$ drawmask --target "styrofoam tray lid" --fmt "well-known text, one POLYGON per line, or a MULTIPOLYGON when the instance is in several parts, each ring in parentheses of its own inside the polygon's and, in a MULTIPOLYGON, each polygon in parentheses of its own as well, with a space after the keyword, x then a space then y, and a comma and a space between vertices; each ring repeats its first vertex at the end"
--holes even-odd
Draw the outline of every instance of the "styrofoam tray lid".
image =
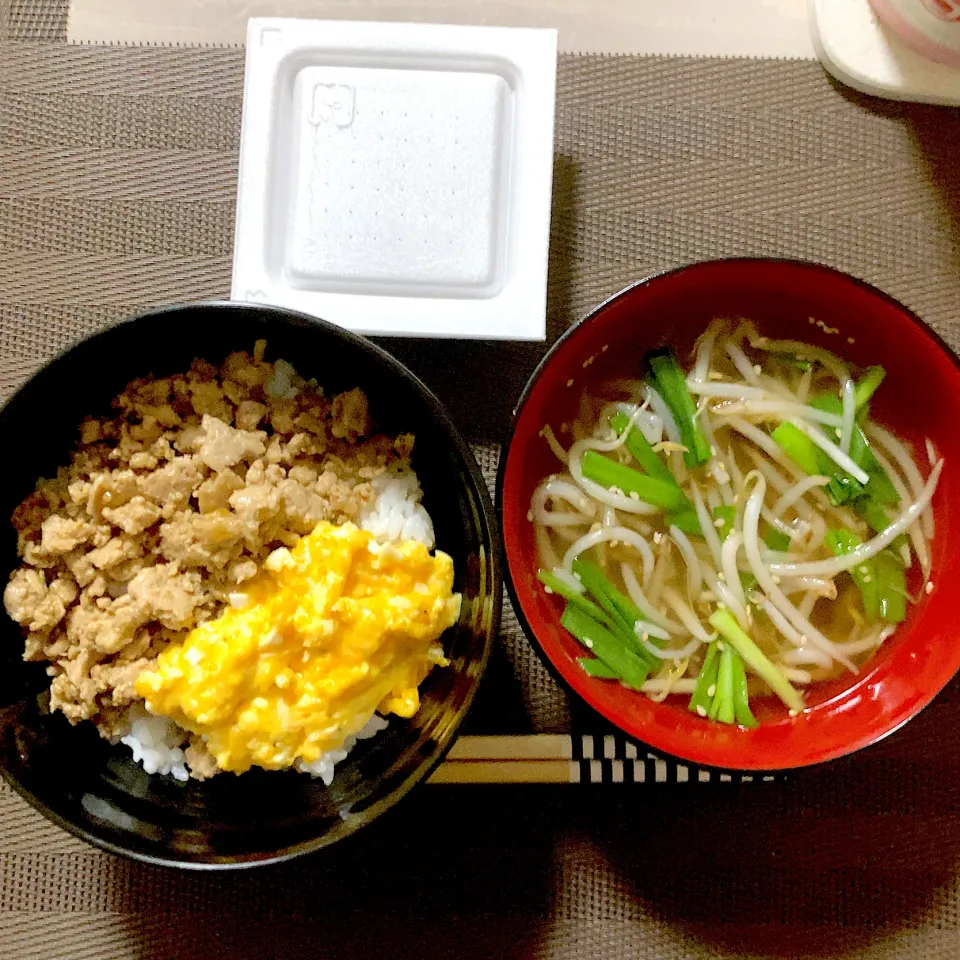
POLYGON ((253 18, 248 25, 232 298, 291 307, 367 334, 537 340, 545 337, 546 286, 552 175, 557 38, 554 30, 253 18))

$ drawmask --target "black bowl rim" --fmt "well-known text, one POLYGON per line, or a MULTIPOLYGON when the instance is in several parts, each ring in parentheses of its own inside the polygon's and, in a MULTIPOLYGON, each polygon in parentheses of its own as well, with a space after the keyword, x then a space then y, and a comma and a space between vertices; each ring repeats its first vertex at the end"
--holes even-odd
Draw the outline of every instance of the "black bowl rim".
MULTIPOLYGON (((514 407, 509 435, 502 448, 496 477, 495 506, 498 521, 502 530, 503 490, 505 471, 516 428, 528 399, 540 377, 562 345, 583 325, 591 321, 611 304, 660 279, 711 265, 731 264, 767 266, 774 264, 788 265, 835 276, 863 289, 896 308, 938 346, 960 372, 960 358, 941 336, 914 311, 897 299, 871 283, 839 269, 816 261, 785 257, 722 257, 692 261, 647 275, 628 284, 593 307, 572 324, 550 347, 531 374, 514 407)), ((502 564, 506 589, 516 616, 531 646, 546 669, 567 693, 605 724, 626 736, 632 736, 581 697, 561 674, 544 650, 519 601, 506 551, 506 543, 502 542, 502 564)), ((650 748, 699 769, 755 775, 787 773, 791 771, 819 768, 873 747, 895 733, 925 710, 944 688, 946 683, 922 706, 909 716, 867 744, 852 747, 827 759, 793 766, 761 768, 718 767, 655 748, 650 748)))
POLYGON ((195 871, 240 870, 284 862, 303 856, 348 838, 395 806, 436 769, 450 750, 471 707, 488 666, 501 621, 503 585, 500 536, 487 486, 475 457, 439 399, 419 377, 382 347, 365 337, 323 319, 291 309, 262 303, 214 299, 149 308, 106 324, 74 340, 37 368, 0 406, 0 413, 4 412, 25 386, 84 342, 124 326, 147 318, 195 310, 251 310, 303 322, 347 341, 359 349, 373 355, 410 383, 426 402, 432 417, 452 442, 473 485, 481 516, 481 533, 488 551, 491 574, 490 590, 492 601, 490 623, 475 680, 456 712, 445 743, 409 775, 400 785, 366 810, 353 829, 331 840, 321 836, 275 856, 237 861, 191 861, 160 857, 133 850, 96 836, 55 813, 20 783, 5 766, 0 767, 3 778, 18 794, 49 820, 76 837, 109 853, 152 865, 195 871))

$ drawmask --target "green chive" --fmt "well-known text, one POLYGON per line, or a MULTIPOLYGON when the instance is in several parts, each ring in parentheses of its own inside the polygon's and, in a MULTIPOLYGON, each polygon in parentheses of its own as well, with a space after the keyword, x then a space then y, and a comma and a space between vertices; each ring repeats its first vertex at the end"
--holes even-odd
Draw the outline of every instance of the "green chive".
POLYGON ((734 705, 733 672, 733 664, 734 650, 729 644, 725 644, 720 659, 715 699, 718 703, 716 717, 721 723, 732 724, 735 716, 734 705))
POLYGON ((708 716, 712 695, 707 694, 711 686, 715 687, 719 665, 719 658, 716 641, 708 646, 703 665, 697 678, 694 691, 688 706, 690 711, 704 717, 708 716))
POLYGON ((601 660, 594 658, 578 658, 577 662, 588 676, 599 679, 612 680, 620 680, 621 678, 619 674, 601 660))
POLYGON ((799 712, 804 708, 802 698, 781 673, 759 649, 739 625, 730 612, 724 609, 716 611, 709 619, 710 624, 732 645, 751 669, 765 681, 789 709, 799 712))
MULTIPOLYGON (((649 442, 638 427, 633 426, 629 430, 624 442, 625 446, 644 471, 650 476, 668 483, 677 484, 676 480, 670 470, 653 449, 649 442)), ((610 425, 618 436, 630 425, 630 418, 622 412, 616 414, 610 418, 610 425)))
POLYGON ((819 473, 818 448, 809 437, 798 428, 789 422, 782 422, 771 434, 772 438, 789 458, 795 462, 809 475, 815 475, 819 473))
POLYGON ((634 494, 642 501, 666 511, 678 510, 686 505, 686 497, 677 485, 668 483, 617 463, 593 450, 587 450, 582 457, 581 466, 584 477, 606 488, 615 487, 627 495, 634 494))
POLYGON ((715 520, 721 523, 715 525, 721 542, 725 541, 728 535, 733 532, 736 514, 736 507, 732 505, 721 505, 713 509, 712 514, 715 520))
POLYGON ((763 537, 764 542, 769 549, 779 552, 785 552, 789 551, 792 542, 790 537, 785 533, 769 525, 763 537))
POLYGON ((677 512, 666 515, 666 523, 670 526, 675 526, 683 532, 689 535, 698 536, 703 536, 700 522, 695 509, 690 506, 677 512))
POLYGON ((733 660, 733 701, 736 721, 740 726, 755 728, 758 724, 750 709, 746 674, 743 661, 739 654, 735 654, 733 660))
POLYGON ((855 387, 855 406, 858 411, 866 405, 883 381, 885 377, 885 369, 881 366, 870 366, 855 387))
POLYGON ((672 351, 666 350, 648 356, 655 388, 669 408, 680 433, 682 444, 688 449, 684 456, 684 463, 691 469, 708 462, 711 456, 710 446, 696 416, 696 406, 686 383, 686 378, 672 351))
POLYGON ((568 605, 561 618, 561 624, 597 657, 601 660, 627 684, 637 690, 641 689, 649 674, 649 667, 616 636, 599 623, 572 605, 568 605))

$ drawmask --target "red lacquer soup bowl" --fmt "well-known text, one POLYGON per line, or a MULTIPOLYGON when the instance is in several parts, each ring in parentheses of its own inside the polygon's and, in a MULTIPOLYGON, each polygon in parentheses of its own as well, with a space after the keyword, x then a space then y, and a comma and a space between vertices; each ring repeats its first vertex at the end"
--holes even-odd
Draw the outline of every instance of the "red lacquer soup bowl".
POLYGON ((698 263, 635 284, 598 307, 554 345, 528 383, 516 410, 513 434, 501 466, 498 493, 511 595, 528 635, 567 685, 608 720, 648 745, 693 762, 730 769, 771 770, 800 767, 845 755, 889 735, 928 704, 960 668, 960 634, 956 604, 960 573, 960 517, 960 365, 948 346, 912 312, 875 288, 823 266, 793 261, 736 259, 698 263), (539 481, 560 466, 539 431, 574 419, 582 391, 591 384, 616 376, 638 377, 641 358, 647 351, 669 344, 684 360, 709 321, 718 316, 749 318, 768 336, 804 340, 830 349, 857 365, 882 364, 888 376, 873 402, 871 415, 914 445, 922 471, 927 471, 924 438, 930 437, 946 462, 933 503, 936 531, 932 551, 934 591, 909 607, 908 618, 858 674, 809 689, 806 710, 793 718, 773 698, 753 698, 760 725, 751 731, 705 720, 687 710, 687 697, 672 697, 659 704, 619 684, 586 676, 575 660, 584 650, 560 625, 561 600, 544 592, 536 580, 538 561, 532 524, 527 517, 532 494, 539 481))

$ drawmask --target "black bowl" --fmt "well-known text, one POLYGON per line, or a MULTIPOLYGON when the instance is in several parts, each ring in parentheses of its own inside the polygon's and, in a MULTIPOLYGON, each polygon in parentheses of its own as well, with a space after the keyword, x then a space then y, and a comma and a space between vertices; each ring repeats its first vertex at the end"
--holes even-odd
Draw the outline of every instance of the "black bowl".
POLYGON ((0 766, 9 784, 52 821, 100 847, 146 861, 188 867, 238 867, 281 860, 320 848, 352 833, 398 801, 436 766, 454 739, 484 671, 499 620, 501 600, 498 542, 486 489, 474 459, 439 402, 416 377, 377 346, 335 326, 284 310, 243 304, 211 303, 158 309, 132 318, 80 341, 34 375, 0 410, 0 447, 10 452, 0 496, 0 570, 4 582, 18 563, 15 534, 7 518, 40 478, 68 461, 84 415, 108 415, 111 400, 135 377, 186 372, 195 356, 219 364, 231 350, 251 349, 256 339, 266 338, 269 356, 287 358, 305 378, 315 377, 329 393, 360 386, 368 395, 376 425, 386 433, 414 432, 416 440, 413 458, 435 526, 438 547, 452 556, 463 603, 459 622, 443 636, 450 667, 434 670, 421 688, 422 708, 410 722, 392 718, 386 732, 361 743, 338 768, 331 787, 302 774, 253 770, 241 776, 224 774, 205 782, 178 783, 171 777, 145 775, 124 747, 110 747, 89 724, 74 726, 46 709, 48 681, 42 664, 24 663, 21 629, 0 610, 0 766))

